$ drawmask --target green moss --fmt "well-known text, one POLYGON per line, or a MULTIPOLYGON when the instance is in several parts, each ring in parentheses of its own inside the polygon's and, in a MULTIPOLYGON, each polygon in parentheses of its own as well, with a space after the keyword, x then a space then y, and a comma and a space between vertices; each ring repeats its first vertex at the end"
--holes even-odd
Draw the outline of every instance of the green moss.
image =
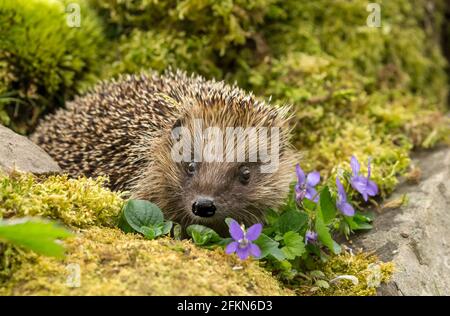
POLYGON ((25 253, 18 248, 10 244, 0 242, 0 284, 1 284, 10 278, 13 273, 19 269, 22 261, 26 257, 30 255, 25 253))
POLYGON ((119 42, 111 46, 111 67, 106 67, 105 78, 125 72, 134 72, 139 70, 151 68, 161 71, 168 67, 179 68, 204 75, 210 78, 222 78, 232 73, 236 59, 239 58, 239 47, 245 46, 248 41, 256 41, 260 38, 256 27, 262 26, 266 2, 261 0, 229 1, 202 0, 174 1, 151 1, 143 0, 128 2, 113 0, 106 1, 100 0, 89 0, 92 5, 104 19, 108 27, 108 33, 111 40, 119 42))
POLYGON ((0 279, 0 295, 228 295, 375 295, 377 286, 390 280, 393 270, 393 264, 379 262, 375 256, 360 253, 355 255, 347 253, 333 257, 326 263, 318 263, 317 269, 324 272, 322 279, 330 283, 330 287, 325 289, 306 282, 291 289, 284 287, 254 260, 240 261, 237 257, 226 255, 221 249, 207 250, 197 247, 189 241, 179 241, 168 238, 149 241, 135 234, 124 234, 116 229, 94 227, 82 231, 76 238, 66 241, 67 255, 63 261, 27 253, 16 254, 15 260, 20 262, 20 266, 9 278, 0 279), (79 265, 81 287, 72 287, 67 284, 73 265, 79 265), (355 285, 348 280, 329 282, 340 275, 353 275, 360 281, 355 285))
POLYGON ((123 201, 119 194, 110 191, 102 186, 105 182, 105 178, 90 179, 86 178, 70 179, 64 175, 51 176, 41 181, 32 175, 15 173, 10 176, 0 175, 0 218, 4 218, 28 216, 41 216, 59 220, 70 227, 81 228, 92 226, 103 226, 112 227, 116 225, 118 215, 123 205, 123 201))
POLYGON ((199 248, 188 241, 178 241, 168 238, 149 241, 137 235, 123 233, 116 229, 100 228, 90 228, 82 232, 78 237, 66 242, 67 255, 63 262, 52 258, 30 255, 22 259, 22 264, 8 280, 0 284, 0 295, 293 295, 292 291, 282 287, 268 272, 259 266, 257 261, 242 262, 236 257, 227 255, 221 250, 212 251, 199 248), (69 287, 67 281, 72 270, 69 265, 79 265, 81 287, 69 287))
POLYGON ((394 272, 394 267, 393 263, 388 263, 380 262, 375 255, 364 253, 353 254, 345 251, 343 254, 331 257, 327 262, 323 263, 317 262, 317 271, 322 271, 323 275, 319 278, 313 278, 315 282, 304 282, 304 285, 300 286, 296 289, 297 294, 301 295, 350 296, 371 296, 376 295, 378 287, 383 283, 389 282, 394 272), (327 282, 330 287, 325 287, 317 286, 317 279, 323 280, 327 282), (338 278, 343 276, 356 277, 357 281, 355 283, 348 278, 338 278))
POLYGON ((0 0, 0 26, 2 33, 0 37, 0 71, 0 94, 4 91, 15 99, 0 100, 0 123, 8 125, 18 132, 24 133, 29 131, 36 123, 39 116, 43 113, 63 104, 65 99, 73 96, 87 82, 91 81, 98 72, 101 58, 102 30, 100 23, 93 11, 88 8, 84 0, 68 1, 16 0, 18 1, 0 0), (68 27, 66 11, 68 2, 80 4, 81 10, 81 18, 80 27, 68 27))
POLYGON ((150 69, 161 72, 170 67, 174 67, 194 72, 220 77, 222 76, 222 70, 211 60, 214 55, 212 49, 202 37, 194 36, 188 37, 185 32, 174 32, 171 30, 159 30, 143 31, 135 29, 130 34, 121 36, 115 49, 115 53, 109 57, 111 66, 104 69, 103 78, 109 78, 121 73, 134 73, 150 69))
MULTIPOLYGON (((201 37, 205 40, 205 44, 223 55, 231 47, 244 44, 258 31, 254 27, 263 23, 263 18, 268 1, 254 0, 240 0, 236 1, 230 0, 223 1, 207 0, 159 1, 139 0, 130 2, 118 0, 88 0, 105 19, 106 23, 109 27, 109 35, 113 37, 123 34, 128 34, 136 28, 144 31, 153 30, 173 30, 184 31, 188 34, 201 37)), ((168 41, 165 45, 171 45, 168 41)))

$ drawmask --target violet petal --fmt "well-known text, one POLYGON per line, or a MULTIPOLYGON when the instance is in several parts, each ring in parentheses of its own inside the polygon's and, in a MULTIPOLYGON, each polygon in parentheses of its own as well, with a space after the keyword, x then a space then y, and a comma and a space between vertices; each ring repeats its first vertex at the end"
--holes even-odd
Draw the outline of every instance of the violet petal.
POLYGON ((367 191, 368 195, 373 196, 377 195, 378 193, 378 188, 375 182, 369 180, 367 184, 367 191))
POLYGON ((241 260, 245 260, 249 255, 249 251, 250 253, 249 247, 242 248, 238 247, 236 252, 238 256, 241 260))
POLYGON ((365 190, 361 192, 360 192, 363 197, 363 199, 366 203, 368 200, 368 195, 366 190, 365 190))
POLYGON ((365 192, 367 185, 367 180, 365 177, 361 176, 351 177, 351 184, 353 188, 357 191, 362 194, 365 194, 362 192, 365 192))
POLYGON ((340 178, 336 178, 336 184, 338 192, 338 197, 339 197, 341 201, 346 201, 346 193, 344 188, 342 184, 339 179, 340 178))
POLYGON ((310 187, 307 187, 306 189, 306 193, 305 197, 310 200, 316 202, 318 201, 318 197, 317 192, 314 188, 310 187))
POLYGON ((237 241, 243 238, 244 236, 244 231, 243 231, 241 226, 234 220, 231 220, 229 231, 232 238, 237 241))
POLYGON ((356 176, 359 174, 360 169, 360 165, 358 161, 354 155, 353 157, 352 155, 350 164, 352 169, 353 175, 356 176))
POLYGON ((354 216, 355 212, 354 208, 348 203, 346 202, 344 203, 342 203, 340 209, 343 214, 347 216, 354 216))
POLYGON ((247 240, 252 241, 256 240, 260 236, 262 229, 262 225, 258 223, 257 223, 248 228, 246 235, 247 240))
POLYGON ((255 257, 260 257, 261 255, 261 251, 259 247, 255 244, 253 244, 253 243, 249 245, 250 250, 250 254, 255 257))
POLYGON ((296 167, 296 172, 298 180, 298 184, 301 185, 305 183, 305 175, 302 169, 301 169, 299 164, 297 164, 296 167))
POLYGON ((237 249, 239 245, 238 242, 234 241, 236 242, 230 242, 232 243, 228 244, 225 250, 226 255, 227 254, 231 254, 235 252, 236 252, 237 249))
POLYGON ((317 171, 315 171, 308 174, 306 180, 307 185, 312 186, 316 186, 320 181, 320 173, 317 171))

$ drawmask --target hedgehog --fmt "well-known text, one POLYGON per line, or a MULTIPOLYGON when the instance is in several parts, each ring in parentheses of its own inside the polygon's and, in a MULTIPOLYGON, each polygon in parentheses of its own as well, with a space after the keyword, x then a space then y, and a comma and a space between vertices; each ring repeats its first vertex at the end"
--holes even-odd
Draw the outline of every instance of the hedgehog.
MULTIPOLYGON (((89 177, 108 176, 110 189, 127 193, 130 198, 152 201, 161 208, 166 218, 180 224, 184 229, 191 224, 205 225, 224 235, 227 230, 225 219, 232 218, 246 226, 263 221, 266 210, 279 207, 288 194, 297 155, 290 142, 291 128, 290 106, 286 105, 273 105, 258 98, 234 85, 229 85, 222 81, 208 80, 198 75, 169 70, 162 74, 151 72, 122 76, 116 79, 100 83, 85 94, 67 103, 66 107, 46 116, 31 136, 32 140, 49 153, 66 173, 74 177, 82 175, 89 177), (211 159, 196 159, 195 152, 182 155, 183 160, 174 159, 174 146, 189 144, 186 139, 182 141, 174 136, 174 130, 192 132, 197 121, 202 122, 203 132, 212 127, 219 132, 234 128, 251 128, 279 131, 277 139, 271 137, 267 144, 278 144, 276 155, 277 165, 271 172, 263 172, 262 167, 268 164, 260 156, 249 160, 250 152, 257 147, 258 143, 246 141, 242 149, 246 160, 223 159, 223 155, 234 152, 238 142, 229 146, 211 159)), ((192 133, 190 149, 203 140, 201 132, 192 133)), ((226 140, 216 138, 218 145, 226 140)))

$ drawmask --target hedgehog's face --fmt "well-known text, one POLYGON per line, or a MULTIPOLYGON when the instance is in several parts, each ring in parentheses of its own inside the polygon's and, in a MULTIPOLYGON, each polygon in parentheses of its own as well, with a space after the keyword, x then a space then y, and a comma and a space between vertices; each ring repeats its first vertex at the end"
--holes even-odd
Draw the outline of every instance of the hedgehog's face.
POLYGON ((288 129, 282 115, 275 109, 263 107, 259 109, 251 104, 235 105, 234 115, 230 115, 230 106, 217 104, 211 105, 194 106, 171 126, 170 133, 166 133, 155 143, 150 166, 146 172, 141 176, 134 197, 148 199, 159 205, 167 217, 185 227, 191 224, 201 224, 212 228, 222 235, 227 234, 226 218, 232 218, 246 225, 264 221, 264 212, 269 208, 277 207, 286 197, 290 183, 294 177, 295 158, 293 152, 288 145, 288 129), (266 136, 266 144, 262 143, 264 132, 266 136))
POLYGON ((220 234, 226 237, 227 231, 226 218, 231 218, 248 226, 255 223, 264 221, 264 214, 268 209, 279 206, 286 197, 289 190, 289 185, 294 178, 294 153, 289 148, 285 148, 278 154, 276 168, 268 171, 269 162, 235 162, 221 161, 205 162, 183 161, 177 162, 172 159, 171 154, 168 150, 161 150, 157 152, 152 164, 140 181, 139 185, 140 191, 134 193, 135 197, 152 201, 160 206, 166 217, 180 224, 185 228, 191 224, 201 224, 212 228, 220 234))
POLYGON ((273 197, 265 195, 270 183, 270 177, 261 173, 256 163, 229 163, 225 162, 201 163, 189 162, 180 165, 180 171, 183 177, 182 186, 183 196, 180 203, 184 211, 184 215, 189 221, 203 224, 209 226, 213 226, 216 230, 223 231, 225 218, 229 217, 248 224, 262 221, 263 212, 273 201, 273 197))
MULTIPOLYGON (((260 163, 214 162, 189 162, 177 164, 178 177, 180 182, 172 189, 178 192, 171 197, 171 205, 167 207, 167 212, 173 220, 185 226, 196 223, 211 227, 224 236, 227 230, 225 219, 229 217, 247 225, 264 221, 264 212, 269 208, 277 206, 286 196, 292 176, 293 170, 284 165, 273 173, 261 173, 260 163)), ((167 183, 168 187, 172 184, 167 183)))

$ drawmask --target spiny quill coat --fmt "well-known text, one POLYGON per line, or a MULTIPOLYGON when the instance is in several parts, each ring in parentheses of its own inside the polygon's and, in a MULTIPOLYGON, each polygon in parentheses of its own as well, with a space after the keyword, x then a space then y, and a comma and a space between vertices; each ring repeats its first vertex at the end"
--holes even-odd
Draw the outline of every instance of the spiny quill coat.
POLYGON ((286 197, 293 174, 296 156, 289 143, 289 121, 288 108, 272 106, 233 86, 177 71, 162 75, 154 74, 128 75, 112 81, 101 83, 91 92, 68 103, 67 108, 46 117, 32 136, 32 140, 45 149, 59 164, 63 170, 73 176, 84 175, 92 177, 103 175, 109 176, 111 189, 129 191, 132 198, 149 200, 160 206, 166 217, 186 226, 193 223, 207 225, 222 233, 226 232, 225 217, 231 217, 246 225, 263 221, 264 211, 279 205, 286 197), (223 130, 227 127, 280 127, 280 149, 278 169, 272 173, 260 173, 258 166, 261 162, 243 164, 236 162, 219 162, 177 163, 171 157, 171 151, 174 141, 171 134, 174 127, 183 125, 192 131, 194 119, 203 119, 203 128, 214 126, 223 130), (193 209, 196 199, 206 196, 214 203, 214 216, 197 216, 193 209))

